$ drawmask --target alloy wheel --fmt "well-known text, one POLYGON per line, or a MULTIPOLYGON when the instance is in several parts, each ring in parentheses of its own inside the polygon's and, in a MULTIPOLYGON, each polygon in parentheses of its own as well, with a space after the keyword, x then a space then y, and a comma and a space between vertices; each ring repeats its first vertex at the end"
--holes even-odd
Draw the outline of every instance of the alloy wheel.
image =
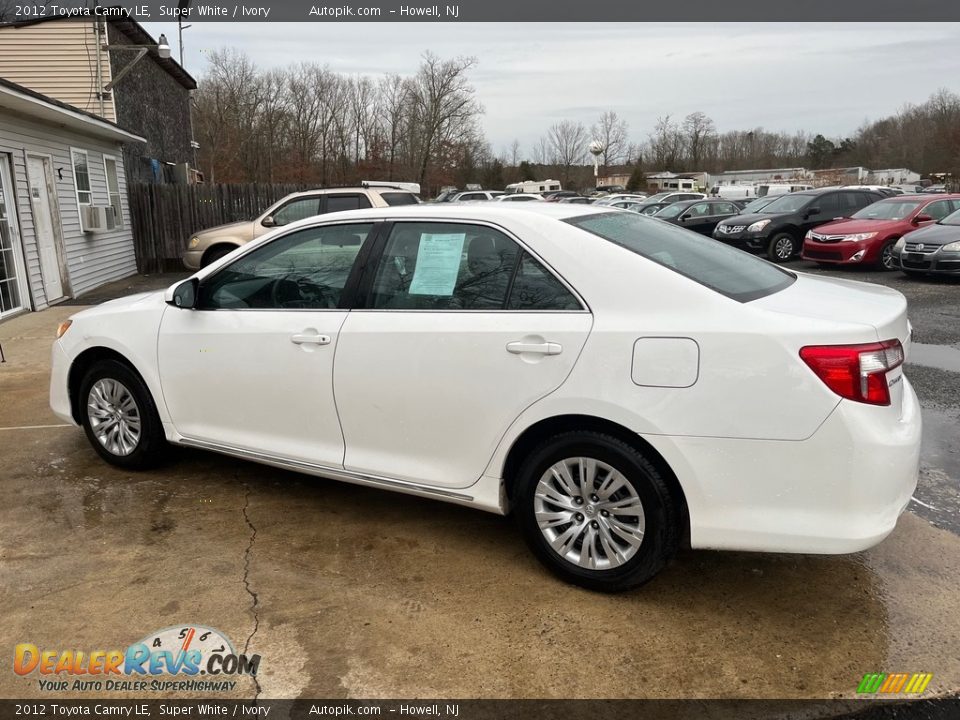
POLYGON ((133 395, 127 387, 115 379, 101 378, 90 389, 87 401, 87 414, 92 432, 103 447, 110 453, 117 456, 127 456, 134 452, 139 444, 141 435, 141 421, 140 412, 133 395))
POLYGON ((789 260, 793 253, 793 241, 788 237, 783 237, 776 241, 774 249, 776 257, 781 260, 789 260))
POLYGON ((638 551, 643 541, 645 526, 645 517, 642 503, 634 487, 623 474, 610 465, 590 457, 574 457, 557 461, 542 474, 535 491, 534 506, 536 521, 549 546, 562 558, 582 568, 592 570, 606 570, 618 567, 629 561, 638 551))
POLYGON ((891 270, 895 269, 893 257, 893 244, 889 244, 882 248, 880 261, 884 269, 891 270))

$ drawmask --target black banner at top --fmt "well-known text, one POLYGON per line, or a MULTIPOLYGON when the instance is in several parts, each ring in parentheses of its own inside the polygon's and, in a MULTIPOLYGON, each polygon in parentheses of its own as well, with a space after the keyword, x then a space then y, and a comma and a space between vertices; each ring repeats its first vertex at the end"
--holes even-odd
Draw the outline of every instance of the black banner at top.
POLYGON ((701 22, 879 22, 960 21, 960 2, 956 0, 805 0, 801 2, 784 2, 780 0, 684 0, 680 3, 660 0, 610 0, 598 3, 581 0, 355 0, 138 0, 134 1, 54 0, 47 2, 17 1, 12 9, 14 23, 56 17, 94 17, 131 19, 141 22, 172 21, 264 22, 597 22, 601 21, 630 22, 696 21, 701 22))

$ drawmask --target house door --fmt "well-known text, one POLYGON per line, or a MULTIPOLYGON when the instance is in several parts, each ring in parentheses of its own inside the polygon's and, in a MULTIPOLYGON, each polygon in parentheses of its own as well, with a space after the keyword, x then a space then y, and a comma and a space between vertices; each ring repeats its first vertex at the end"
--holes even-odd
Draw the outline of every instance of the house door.
POLYGON ((50 179, 50 160, 44 157, 28 156, 27 163, 30 198, 39 255, 41 272, 47 304, 65 297, 57 234, 54 222, 53 212, 52 183, 50 179))
POLYGON ((26 307, 26 294, 21 249, 19 244, 18 227, 14 194, 9 168, 9 155, 0 154, 0 318, 6 317, 26 307))

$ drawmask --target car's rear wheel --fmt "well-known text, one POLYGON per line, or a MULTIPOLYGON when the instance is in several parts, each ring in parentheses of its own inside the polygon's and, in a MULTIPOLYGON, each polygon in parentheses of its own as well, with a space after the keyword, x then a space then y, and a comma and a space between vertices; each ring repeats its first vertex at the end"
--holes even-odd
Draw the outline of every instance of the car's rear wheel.
POLYGON ((650 580, 673 556, 680 541, 679 512, 662 473, 635 448, 617 438, 600 433, 574 431, 554 436, 535 449, 520 466, 514 487, 515 513, 526 541, 540 561, 564 580, 593 590, 615 592, 636 587, 650 580))
POLYGON ((768 246, 767 251, 768 258, 774 262, 779 263, 783 263, 789 261, 795 253, 797 248, 797 243, 795 238, 789 233, 777 233, 771 240, 768 246))
POLYGON ((897 269, 897 265, 895 262, 893 255, 893 249, 897 241, 896 237, 886 242, 881 249, 878 261, 878 267, 884 270, 891 271, 897 269))
POLYGON ((79 397, 82 424, 89 440, 96 452, 107 462, 124 468, 135 469, 149 467, 157 463, 165 447, 165 438, 155 405, 148 390, 140 377, 127 366, 117 360, 104 360, 94 364, 88 371, 81 382, 79 397))

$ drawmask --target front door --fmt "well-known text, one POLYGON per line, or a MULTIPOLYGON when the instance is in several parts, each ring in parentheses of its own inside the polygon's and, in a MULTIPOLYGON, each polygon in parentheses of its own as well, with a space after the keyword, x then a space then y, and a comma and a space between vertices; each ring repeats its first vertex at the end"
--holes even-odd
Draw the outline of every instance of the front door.
POLYGON ((167 308, 162 319, 158 345, 158 361, 163 395, 175 429, 187 438, 267 456, 336 468, 343 464, 343 439, 334 402, 332 369, 341 327, 347 315, 344 289, 361 248, 372 231, 373 223, 357 223, 294 230, 240 257, 200 283, 199 309, 167 308))
POLYGON ((511 238, 494 228, 473 223, 397 222, 363 283, 364 308, 351 311, 339 335, 334 384, 346 447, 345 468, 354 472, 448 488, 467 487, 479 479, 507 428, 530 405, 558 388, 570 373, 591 329, 592 316, 569 288, 511 238))
POLYGON ((54 223, 51 192, 52 188, 49 170, 49 159, 41 157, 28 156, 27 163, 30 199, 38 248, 40 267, 46 299, 48 303, 54 302, 64 297, 63 273, 58 246, 57 232, 54 223))
POLYGON ((9 167, 9 155, 0 154, 0 318, 16 313, 26 307, 26 291, 21 251, 19 244, 18 226, 15 201, 9 167))

